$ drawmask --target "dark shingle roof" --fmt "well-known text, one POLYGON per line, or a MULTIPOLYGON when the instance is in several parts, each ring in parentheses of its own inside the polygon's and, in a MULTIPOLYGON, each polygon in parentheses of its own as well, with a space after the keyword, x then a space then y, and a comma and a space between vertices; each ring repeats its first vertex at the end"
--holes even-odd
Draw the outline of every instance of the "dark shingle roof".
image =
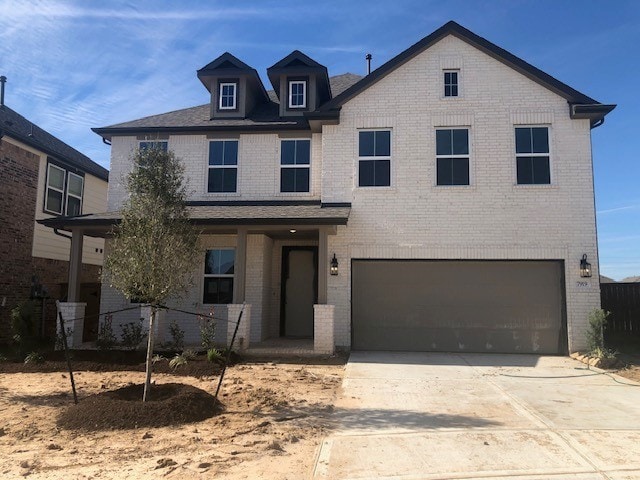
POLYGON ((108 180, 108 170, 99 165, 86 156, 52 135, 31 122, 4 104, 0 109, 0 133, 11 137, 83 171, 106 181, 108 180))
MULTIPOLYGON (((107 137, 113 134, 147 130, 151 131, 166 130, 174 131, 179 130, 194 130, 211 128, 230 129, 246 128, 261 129, 308 129, 308 125, 304 117, 292 117, 284 119, 279 116, 279 102, 275 92, 267 91, 270 101, 255 108, 247 118, 210 119, 210 104, 202 105, 146 117, 101 128, 94 128, 93 131, 107 137)), ((348 73, 330 78, 331 89, 335 96, 362 78, 358 75, 348 73)))

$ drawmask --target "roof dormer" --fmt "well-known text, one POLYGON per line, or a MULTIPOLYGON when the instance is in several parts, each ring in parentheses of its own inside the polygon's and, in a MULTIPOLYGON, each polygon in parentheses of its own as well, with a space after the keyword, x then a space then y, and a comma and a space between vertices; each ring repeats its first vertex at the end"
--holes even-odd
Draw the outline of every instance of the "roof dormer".
POLYGON ((319 106, 332 98, 327 69, 326 67, 318 63, 300 51, 296 50, 266 70, 267 74, 280 101, 280 117, 302 115, 307 112, 316 110, 319 106))
POLYGON ((245 118, 257 104, 267 102, 268 96, 256 70, 252 68, 231 54, 227 52, 197 71, 197 76, 211 94, 211 110, 210 119, 229 118, 245 118))

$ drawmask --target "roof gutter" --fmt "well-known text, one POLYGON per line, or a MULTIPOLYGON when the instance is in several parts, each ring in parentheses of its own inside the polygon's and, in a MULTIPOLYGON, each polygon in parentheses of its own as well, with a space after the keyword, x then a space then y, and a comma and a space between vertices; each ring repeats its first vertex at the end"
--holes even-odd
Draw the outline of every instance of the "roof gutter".
POLYGON ((616 108, 616 104, 602 104, 598 103, 592 104, 575 104, 569 103, 570 111, 570 119, 589 119, 590 121, 591 129, 597 128, 603 124, 606 115, 616 108))

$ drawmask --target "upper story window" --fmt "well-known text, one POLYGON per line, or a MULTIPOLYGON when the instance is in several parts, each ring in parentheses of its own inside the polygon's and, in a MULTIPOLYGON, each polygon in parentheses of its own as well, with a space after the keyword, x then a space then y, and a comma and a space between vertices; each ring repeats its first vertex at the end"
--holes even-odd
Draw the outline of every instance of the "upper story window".
POLYGON ((234 267, 235 257, 235 251, 230 247, 225 249, 217 249, 207 250, 205 254, 205 262, 203 287, 203 304, 229 304, 233 302, 234 267))
POLYGON ((280 192, 310 192, 310 140, 306 139, 298 140, 281 140, 281 159, 280 192))
POLYGON ((303 80, 295 80, 293 81, 289 81, 289 108, 306 108, 306 98, 307 82, 303 80))
POLYGON ((151 149, 158 149, 165 152, 168 151, 168 142, 166 141, 141 141, 139 144, 139 148, 140 150, 151 149))
POLYGON ((219 110, 232 110, 236 109, 237 101, 237 83, 228 82, 226 83, 220 83, 219 88, 219 110))
POLYGON ((469 133, 467 128, 457 128, 455 129, 440 129, 436 130, 436 153, 437 185, 469 185, 469 133))
POLYGON ((368 130, 359 132, 358 184, 360 187, 379 186, 390 186, 391 146, 391 130, 368 130))
POLYGON ((517 184, 550 184, 550 164, 549 141, 549 131, 548 127, 516 127, 515 132, 517 172, 517 184))
POLYGON ((207 191, 210 193, 233 193, 237 191, 238 140, 216 140, 209 143, 208 178, 207 191))
POLYGON ((48 213, 71 216, 80 215, 82 211, 82 207, 84 180, 82 176, 76 174, 68 171, 56 165, 49 163, 47 167, 47 173, 45 199, 44 211, 48 213))
POLYGON ((459 86, 458 82, 459 72, 458 70, 444 70, 444 97, 457 97, 459 93, 459 86))

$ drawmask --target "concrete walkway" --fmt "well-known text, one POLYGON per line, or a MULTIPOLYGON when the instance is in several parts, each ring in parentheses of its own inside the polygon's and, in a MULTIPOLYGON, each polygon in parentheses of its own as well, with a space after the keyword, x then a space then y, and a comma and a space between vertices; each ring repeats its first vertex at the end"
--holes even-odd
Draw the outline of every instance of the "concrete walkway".
POLYGON ((314 473, 314 479, 460 479, 481 478, 531 480, 556 479, 591 480, 602 479, 621 480, 640 479, 640 386, 629 380, 603 375, 568 357, 544 357, 525 355, 358 352, 352 354, 346 368, 342 395, 334 408, 338 429, 323 442, 314 473))

